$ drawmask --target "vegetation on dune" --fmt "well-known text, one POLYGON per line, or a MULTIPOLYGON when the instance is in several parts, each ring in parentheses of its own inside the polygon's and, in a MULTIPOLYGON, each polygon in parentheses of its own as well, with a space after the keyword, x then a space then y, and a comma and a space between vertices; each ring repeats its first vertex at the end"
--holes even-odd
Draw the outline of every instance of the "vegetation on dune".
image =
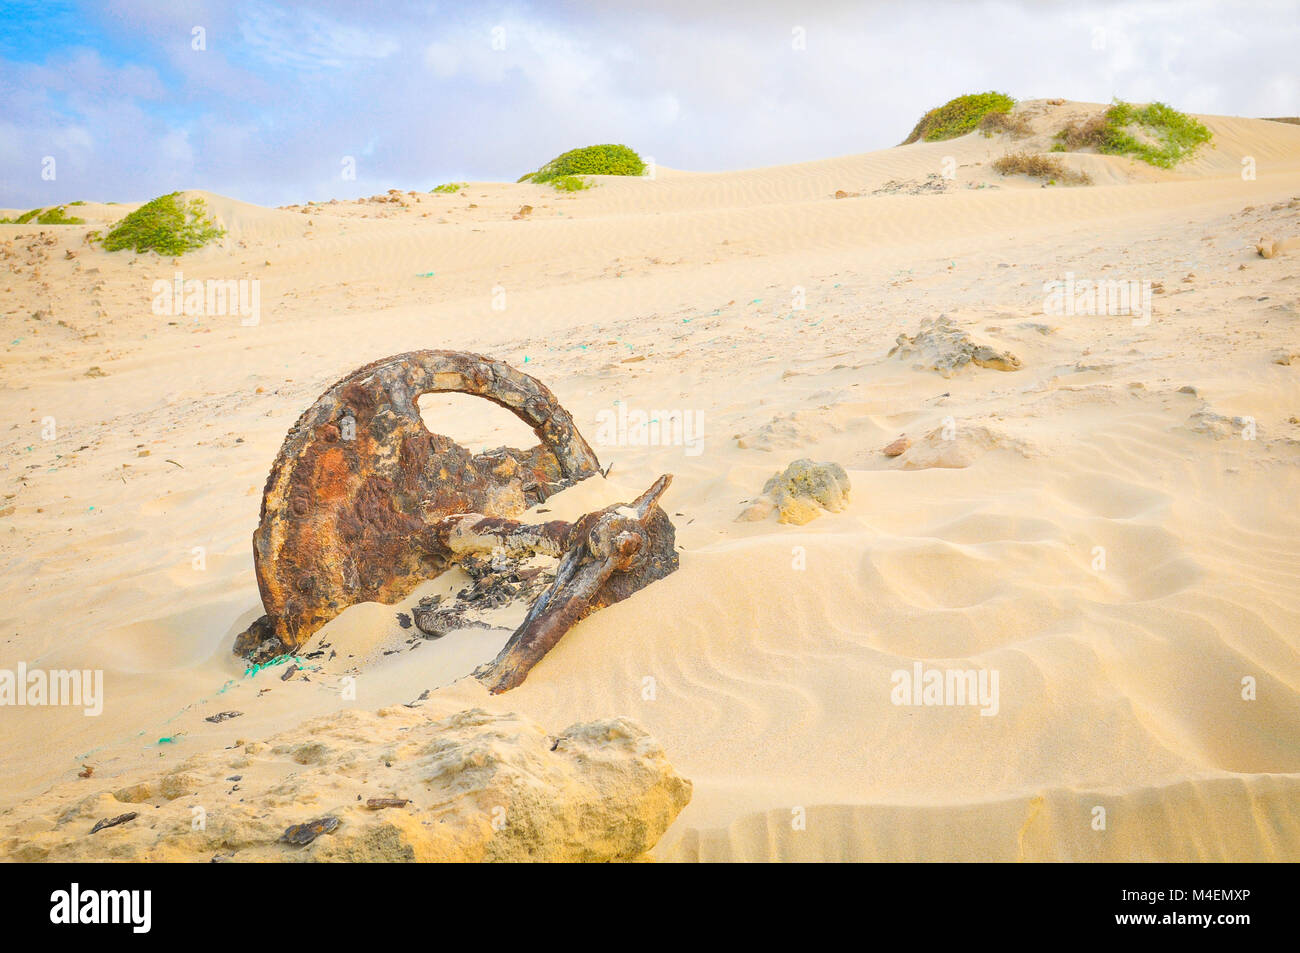
POLYGON ((551 160, 535 172, 524 175, 518 181, 542 184, 561 177, 584 175, 615 175, 640 176, 646 172, 645 163, 635 151, 624 145, 602 144, 571 150, 551 160))
POLYGON ((464 182, 449 182, 437 186, 430 190, 433 193, 455 193, 467 187, 468 183, 464 182))
POLYGON ((991 91, 960 96, 928 112, 920 119, 903 145, 919 141, 931 142, 951 139, 973 131, 991 113, 1008 113, 1015 104, 1015 99, 1003 93, 991 91))
POLYGON ((178 191, 153 199, 127 215, 103 238, 103 246, 108 252, 128 248, 138 252, 153 250, 164 256, 178 256, 188 251, 197 249, 225 234, 207 214, 206 203, 198 196, 183 203, 178 191))
POLYGON ((1212 138, 1212 133, 1199 121, 1158 101, 1140 107, 1117 99, 1103 115, 1081 122, 1072 122, 1056 134, 1053 151, 1072 151, 1091 146, 1102 154, 1129 155, 1155 166, 1168 169, 1189 156, 1201 145, 1212 138), (1145 136, 1141 140, 1134 132, 1145 136))
POLYGON ((559 191, 572 192, 588 189, 592 187, 591 183, 573 175, 563 175, 550 180, 552 187, 559 191))
POLYGON ((988 137, 996 133, 1006 134, 1018 139, 1027 137, 1033 134, 1033 129, 1029 119, 1025 116, 1006 111, 993 111, 986 114, 979 124, 979 129, 988 137))
MULTIPOLYGON (((84 224, 84 219, 64 214, 65 206, 56 206, 48 208, 37 208, 24 213, 14 218, 0 218, 0 224, 28 224, 34 222, 41 225, 75 225, 84 224)), ((74 206, 85 202, 72 202, 74 206)))
POLYGON ((1024 174, 1033 177, 1047 179, 1049 185, 1058 182, 1081 185, 1091 184, 1091 178, 1086 172, 1071 170, 1058 158, 1026 151, 1007 154, 994 161, 991 168, 1003 175, 1024 174))
POLYGON ((36 219, 37 223, 43 225, 75 225, 84 224, 84 219, 79 217, 66 215, 63 206, 55 206, 41 213, 36 219))

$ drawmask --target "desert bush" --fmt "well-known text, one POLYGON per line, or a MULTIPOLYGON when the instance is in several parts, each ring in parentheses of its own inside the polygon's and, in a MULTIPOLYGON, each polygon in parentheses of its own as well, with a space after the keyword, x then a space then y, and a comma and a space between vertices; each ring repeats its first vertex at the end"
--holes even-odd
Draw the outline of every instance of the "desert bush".
POLYGON ((645 163, 637 153, 625 145, 604 144, 571 150, 553 159, 534 172, 521 177, 520 182, 526 181, 541 184, 563 176, 590 175, 620 175, 639 176, 644 174, 646 169, 645 163))
POLYGON ((1032 135, 1033 129, 1027 117, 1010 112, 993 111, 986 114, 980 122, 979 128, 987 134, 1001 133, 1006 134, 1018 139, 1032 135))
POLYGON ((991 168, 1003 175, 1022 174, 1037 178, 1047 179, 1051 185, 1057 182, 1082 185, 1091 184, 1091 178, 1087 173, 1071 170, 1058 158, 1026 151, 1021 151, 1007 154, 994 161, 991 168))
MULTIPOLYGON (((28 224, 34 222, 43 225, 75 225, 84 224, 84 219, 73 216, 67 216, 64 211, 65 206, 55 206, 47 209, 37 208, 24 213, 14 218, 0 218, 0 224, 28 224)), ((73 202, 72 204, 85 204, 73 202)))
POLYGON ((929 142, 950 139, 973 131, 987 115, 993 112, 1008 113, 1015 104, 1015 100, 1006 94, 990 91, 983 93, 963 95, 929 111, 920 119, 903 145, 922 140, 929 142))
POLYGON ((66 215, 63 206, 55 206, 41 213, 36 219, 38 224, 47 225, 75 225, 84 224, 84 219, 79 217, 66 215))
POLYGON ((110 252, 128 248, 137 252, 154 251, 166 256, 178 256, 188 251, 197 249, 225 234, 207 214, 206 203, 198 196, 182 203, 179 191, 154 198, 124 217, 103 239, 103 247, 110 252))
POLYGON ((431 193, 455 193, 467 187, 468 183, 462 182, 451 182, 442 184, 431 189, 431 193))
POLYGON ((1212 138, 1212 133, 1199 121, 1160 102, 1155 102, 1140 107, 1117 99, 1103 115, 1083 122, 1073 121, 1057 133, 1053 151, 1075 151, 1089 146, 1104 154, 1129 155, 1161 168, 1170 168, 1189 156, 1201 145, 1212 138), (1128 130, 1135 126, 1156 140, 1157 144, 1140 140, 1128 130))
POLYGON ((1056 134, 1053 151, 1075 151, 1090 146, 1099 148, 1102 140, 1109 127, 1106 117, 1102 115, 1083 120, 1072 120, 1056 134))
POLYGON ((565 175, 549 180, 552 187, 559 191, 571 192, 583 190, 591 188, 591 183, 573 175, 565 175))

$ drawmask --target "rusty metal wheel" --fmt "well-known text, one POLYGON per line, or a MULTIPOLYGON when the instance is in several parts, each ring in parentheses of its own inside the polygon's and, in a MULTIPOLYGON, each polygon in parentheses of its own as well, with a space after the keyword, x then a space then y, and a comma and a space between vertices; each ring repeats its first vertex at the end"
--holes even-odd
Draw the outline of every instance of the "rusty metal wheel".
POLYGON ((361 367, 330 387, 300 418, 288 434, 272 468, 264 491, 259 525, 253 537, 256 574, 266 614, 237 639, 236 653, 260 657, 297 647, 346 607, 365 601, 392 603, 447 567, 450 554, 434 527, 441 518, 467 512, 502 518, 519 513, 554 492, 599 472, 599 461, 552 393, 542 383, 502 362, 468 352, 428 350, 395 355, 361 367), (429 432, 421 417, 417 399, 429 393, 462 393, 480 396, 511 411, 534 430, 541 443, 527 451, 503 448, 474 455, 449 438, 429 432))

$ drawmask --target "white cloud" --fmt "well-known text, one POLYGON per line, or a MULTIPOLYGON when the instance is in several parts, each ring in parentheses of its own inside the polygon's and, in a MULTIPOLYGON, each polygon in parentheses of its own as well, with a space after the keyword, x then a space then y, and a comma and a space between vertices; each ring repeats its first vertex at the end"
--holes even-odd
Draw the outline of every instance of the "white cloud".
POLYGON ((690 169, 743 168, 860 152, 897 144, 924 110, 963 92, 996 88, 1020 97, 1057 96, 1101 102, 1158 98, 1192 112, 1262 116, 1297 115, 1299 27, 1293 2, 1257 0, 1248 7, 1198 0, 1019 2, 988 0, 901 5, 875 2, 754 0, 741 9, 691 0, 661 0, 655 6, 624 10, 609 0, 575 0, 562 6, 395 3, 381 6, 322 0, 291 9, 260 0, 183 6, 167 0, 111 0, 112 15, 134 44, 131 56, 65 49, 43 65, 0 63, 0 95, 8 128, 20 130, 20 142, 0 141, 0 206, 48 202, 52 190, 30 174, 55 142, 70 155, 59 163, 65 197, 139 198, 177 187, 203 187, 270 204, 470 178, 514 179, 565 149, 596 142, 625 142, 668 166, 690 169), (356 183, 338 180, 340 158, 361 156, 356 183), (188 47, 193 22, 208 28, 206 52, 188 47), (793 27, 803 27, 807 50, 792 49, 793 27), (89 139, 74 143, 70 130, 83 130, 89 139))

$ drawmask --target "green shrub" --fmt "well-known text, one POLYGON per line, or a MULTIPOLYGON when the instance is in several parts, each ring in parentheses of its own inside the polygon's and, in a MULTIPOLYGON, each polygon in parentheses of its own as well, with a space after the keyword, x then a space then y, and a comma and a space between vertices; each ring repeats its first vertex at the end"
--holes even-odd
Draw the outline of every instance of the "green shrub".
POLYGON ((1189 156, 1201 145, 1212 138, 1212 133, 1199 121, 1160 102, 1156 102, 1140 107, 1117 99, 1103 116, 1093 118, 1082 123, 1072 122, 1056 134, 1057 143, 1053 147, 1053 151, 1073 151, 1090 145, 1102 154, 1129 155, 1155 166, 1168 169, 1189 156), (1128 130, 1134 126, 1148 133, 1158 144, 1141 141, 1128 130))
POLYGON ((468 183, 462 182, 451 182, 442 184, 431 189, 431 193, 455 193, 467 187, 468 183))
POLYGON ((45 225, 71 225, 84 224, 84 220, 77 217, 65 216, 64 211, 65 206, 58 206, 45 209, 37 208, 24 213, 12 219, 6 218, 0 218, 0 224, 28 224, 34 221, 38 224, 45 225))
POLYGON ((573 175, 565 175, 549 180, 552 187, 559 191, 572 192, 588 189, 592 187, 591 183, 573 175))
POLYGON ((196 196, 183 204, 178 191, 153 199, 124 217, 103 239, 103 247, 110 252, 128 248, 138 252, 153 250, 164 256, 178 256, 187 251, 197 249, 226 233, 207 216, 205 202, 196 196))
POLYGON ((1006 113, 1015 105, 1015 100, 1006 94, 991 91, 960 96, 945 104, 929 111, 920 119, 903 145, 921 140, 929 142, 951 139, 973 131, 988 114, 995 112, 1006 113))
POLYGON ((646 165, 637 153, 625 145, 604 144, 571 150, 551 160, 535 172, 524 175, 518 181, 528 181, 541 184, 563 176, 592 175, 618 175, 639 176, 645 174, 646 165))
POLYGON ((38 224, 47 225, 75 225, 84 224, 84 218, 64 215, 64 206, 58 206, 49 209, 38 216, 36 220, 38 224))

